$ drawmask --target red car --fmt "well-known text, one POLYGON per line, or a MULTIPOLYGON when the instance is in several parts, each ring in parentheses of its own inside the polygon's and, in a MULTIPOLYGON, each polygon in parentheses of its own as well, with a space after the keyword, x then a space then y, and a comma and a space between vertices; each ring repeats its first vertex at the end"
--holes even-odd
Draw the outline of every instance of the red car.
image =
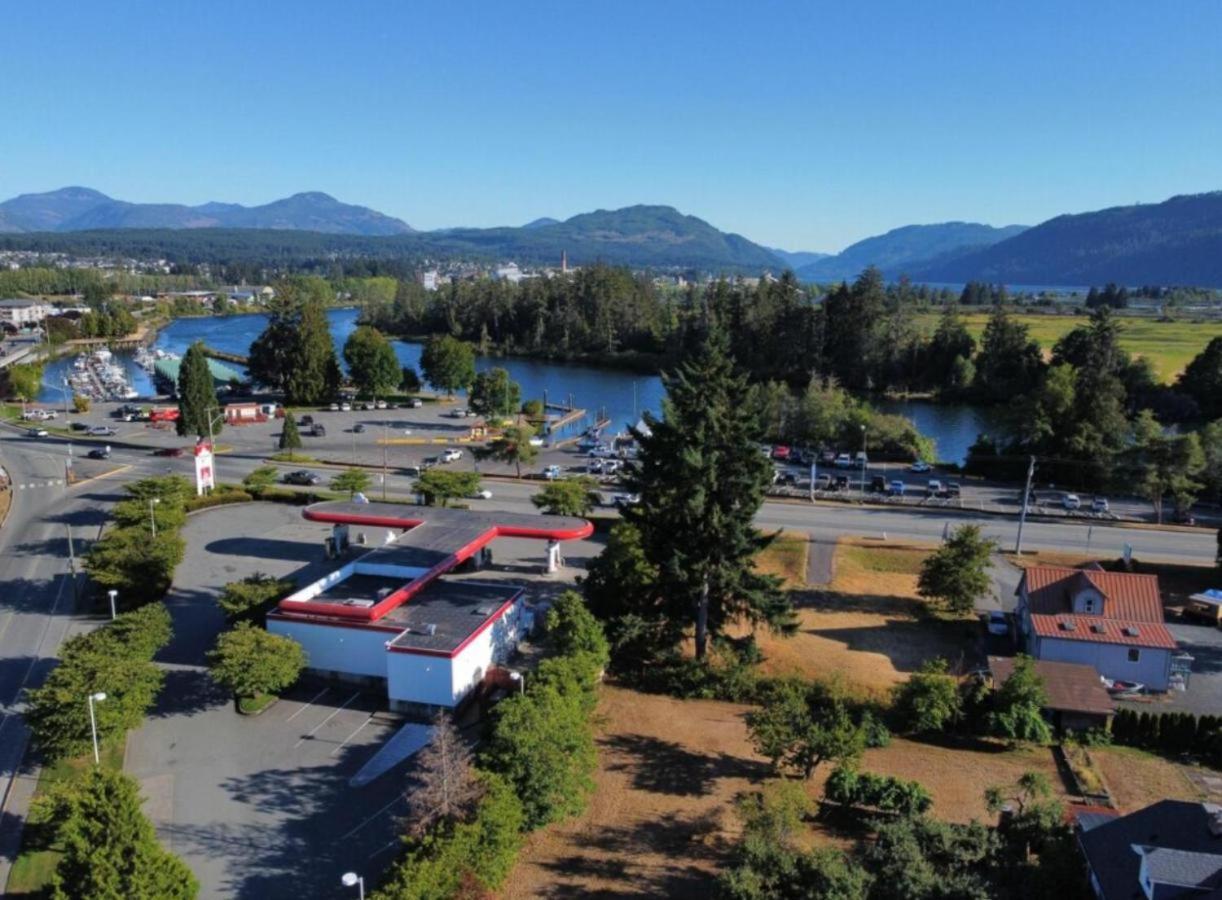
POLYGON ((153 451, 154 455, 165 457, 179 457, 183 455, 183 451, 182 448, 176 447, 171 447, 167 448, 160 448, 153 451))
POLYGON ((773 447, 772 452, 772 459, 780 461, 787 461, 790 457, 790 447, 783 445, 778 445, 773 447))

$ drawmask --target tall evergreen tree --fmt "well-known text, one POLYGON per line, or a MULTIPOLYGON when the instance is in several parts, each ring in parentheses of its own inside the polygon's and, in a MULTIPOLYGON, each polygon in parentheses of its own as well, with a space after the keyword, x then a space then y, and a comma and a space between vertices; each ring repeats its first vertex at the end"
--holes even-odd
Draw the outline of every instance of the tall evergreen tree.
POLYGON ((998 305, 994 309, 984 331, 981 351, 976 360, 974 387, 982 399, 989 402, 1004 402, 1029 391, 1036 382, 1042 369, 1041 351, 1038 343, 1030 339, 1027 326, 1012 319, 1003 306, 998 305))
POLYGON ((641 494, 641 502, 627 510, 624 517, 638 528, 646 558, 658 571, 657 596, 663 598, 662 614, 674 643, 693 626, 697 658, 704 658, 710 635, 717 636, 731 623, 744 620, 790 633, 795 627, 792 609, 776 578, 755 571, 754 556, 772 540, 755 529, 753 520, 772 478, 772 465, 757 451, 758 419, 747 403, 748 389, 746 377, 734 371, 724 334, 716 329, 706 336, 693 356, 664 378, 667 391, 661 420, 646 412, 647 433, 637 434, 642 453, 628 475, 629 490, 641 494))
POLYGON ((324 306, 316 300, 310 298, 302 306, 295 336, 295 354, 284 385, 287 403, 310 405, 319 403, 334 396, 339 386, 340 374, 324 306))
POLYGON ((1222 337, 1214 337, 1204 350, 1191 361, 1180 376, 1178 383, 1180 390, 1192 397, 1197 403, 1204 418, 1209 419, 1222 417, 1222 337))
POLYGON ((291 451, 302 448, 302 442, 298 426, 294 417, 290 414, 286 412, 278 444, 279 449, 291 451))
POLYGON ((199 885, 187 865, 157 843, 152 823, 142 814, 137 784, 129 775, 93 767, 80 784, 57 791, 41 801, 56 832, 56 842, 64 849, 53 874, 52 895, 56 900, 187 900, 196 896, 199 885))
MULTIPOLYGON (((209 417, 214 416, 219 406, 212 376, 202 341, 196 341, 191 345, 182 359, 178 378, 179 416, 176 425, 179 436, 197 436, 209 434, 209 417)), ((219 432, 221 425, 219 417, 213 423, 213 434, 219 432)))

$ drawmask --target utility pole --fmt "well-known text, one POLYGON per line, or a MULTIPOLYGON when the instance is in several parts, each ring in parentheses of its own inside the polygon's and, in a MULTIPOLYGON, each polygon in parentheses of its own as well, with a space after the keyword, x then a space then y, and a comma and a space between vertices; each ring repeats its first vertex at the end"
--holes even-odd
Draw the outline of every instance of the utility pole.
POLYGON ((1033 477, 1036 465, 1036 456, 1031 456, 1028 468, 1022 501, 1022 505, 1016 538, 1015 555, 1020 557, 1022 550, 1022 542, 1023 530, 1028 509, 1033 477))
POLYGON ((79 601, 78 595, 77 572, 74 548, 74 543, 71 525, 66 523, 68 548, 69 553, 70 575, 73 594, 74 610, 79 601))

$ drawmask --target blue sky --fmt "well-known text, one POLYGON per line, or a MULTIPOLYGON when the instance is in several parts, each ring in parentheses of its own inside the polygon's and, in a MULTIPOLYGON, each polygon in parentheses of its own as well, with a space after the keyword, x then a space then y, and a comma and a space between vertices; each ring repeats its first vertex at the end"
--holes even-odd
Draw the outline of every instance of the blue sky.
POLYGON ((130 201, 261 203, 302 190, 319 190, 396 215, 418 228, 511 224, 636 203, 665 203, 770 246, 827 251, 899 225, 952 219, 1031 224, 1057 214, 1222 188, 1222 5, 1214 0, 1002 3, 992 0, 870 3, 690 2, 365 2, 75 2, 12 0, 4 5, 0 55, 0 197, 80 183, 130 201))

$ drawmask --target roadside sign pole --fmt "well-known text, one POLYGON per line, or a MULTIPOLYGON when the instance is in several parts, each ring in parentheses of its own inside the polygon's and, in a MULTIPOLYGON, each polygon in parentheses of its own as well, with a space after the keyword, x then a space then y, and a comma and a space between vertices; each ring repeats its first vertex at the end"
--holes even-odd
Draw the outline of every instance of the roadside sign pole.
POLYGON ((70 576, 73 594, 74 608, 79 601, 78 595, 77 572, 74 548, 74 543, 71 524, 66 524, 69 556, 70 576))
POLYGON ((810 468, 810 481, 809 496, 810 502, 815 503, 815 497, 817 469, 817 464, 812 461, 810 468))

